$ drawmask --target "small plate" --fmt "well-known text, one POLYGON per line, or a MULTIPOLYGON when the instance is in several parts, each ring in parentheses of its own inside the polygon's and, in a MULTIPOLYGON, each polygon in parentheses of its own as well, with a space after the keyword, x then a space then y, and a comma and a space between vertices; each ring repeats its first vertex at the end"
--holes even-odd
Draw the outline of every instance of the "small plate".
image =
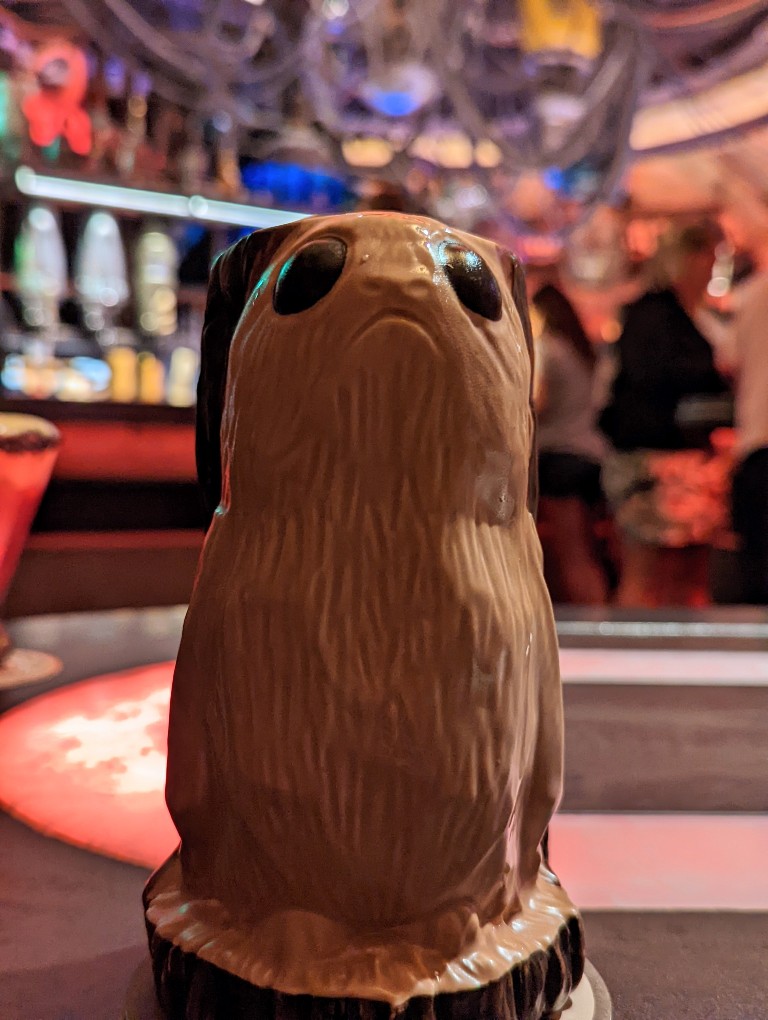
POLYGON ((23 649, 13 647, 0 666, 0 690, 16 688, 50 679, 59 674, 62 669, 62 663, 58 658, 46 652, 23 649))

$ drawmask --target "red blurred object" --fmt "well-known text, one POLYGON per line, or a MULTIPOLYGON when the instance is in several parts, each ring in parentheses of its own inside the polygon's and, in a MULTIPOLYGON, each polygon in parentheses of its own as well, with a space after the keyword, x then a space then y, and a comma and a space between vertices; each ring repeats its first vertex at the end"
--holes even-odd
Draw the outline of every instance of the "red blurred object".
MULTIPOLYGON (((60 438, 56 428, 44 420, 28 415, 0 414, 0 610, 6 598, 35 514, 50 478, 57 455, 60 438)), ((0 621, 0 665, 11 652, 10 642, 0 621)))
POLYGON ((63 136, 72 151, 79 155, 88 155, 92 145, 92 131, 90 118, 81 105, 86 93, 88 79, 86 58, 82 51, 70 43, 63 41, 55 41, 42 47, 35 56, 33 67, 39 86, 39 91, 28 96, 22 104, 22 110, 29 123, 30 137, 34 144, 44 148, 63 136))

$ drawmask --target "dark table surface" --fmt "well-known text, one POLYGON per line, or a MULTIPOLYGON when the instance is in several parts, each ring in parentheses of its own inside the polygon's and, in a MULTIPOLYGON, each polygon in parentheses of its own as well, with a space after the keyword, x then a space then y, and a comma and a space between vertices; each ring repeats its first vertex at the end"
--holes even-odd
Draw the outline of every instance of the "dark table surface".
MULTIPOLYGON (((0 813, 0 1020, 117 1020, 132 973, 146 957, 140 892, 147 875, 141 869, 103 858, 47 838, 0 813)), ((615 912, 586 913, 588 954, 608 984, 613 997, 616 1020, 768 1020, 768 915, 758 913, 615 912)), ((17 643, 50 649, 63 657, 64 673, 55 681, 0 696, 0 710, 52 687, 101 672, 174 657, 184 609, 166 610, 137 610, 15 621, 9 629, 17 643)), ((592 614, 560 613, 561 621, 581 622, 585 625, 563 643, 619 644, 638 641, 642 630, 605 630, 606 622, 663 626, 657 634, 646 632, 643 647, 717 642, 718 646, 768 650, 768 613, 719 612, 682 619, 688 630, 671 632, 661 614, 651 614, 642 621, 622 613, 598 619, 592 614), (714 635, 701 627, 708 622, 716 628, 714 635)), ((626 867, 643 868, 650 862, 628 859, 626 867)))
POLYGON ((35 415, 56 422, 125 422, 136 424, 177 425, 195 426, 195 407, 178 407, 163 403, 124 403, 108 400, 99 400, 88 402, 78 402, 45 398, 24 397, 0 388, 0 411, 35 415))

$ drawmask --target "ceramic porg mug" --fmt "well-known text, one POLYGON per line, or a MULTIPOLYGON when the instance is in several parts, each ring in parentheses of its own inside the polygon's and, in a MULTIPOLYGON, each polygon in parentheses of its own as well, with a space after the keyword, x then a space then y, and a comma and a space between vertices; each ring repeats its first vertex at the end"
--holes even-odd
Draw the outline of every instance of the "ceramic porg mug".
POLYGON ((211 518, 176 666, 170 712, 167 803, 181 837, 180 864, 185 912, 165 923, 149 911, 150 922, 179 940, 193 900, 219 904, 236 929, 260 934, 228 944, 205 929, 206 960, 220 946, 224 966, 256 984, 280 968, 285 982, 298 989, 339 977, 338 987, 376 998, 375 974, 405 974, 439 960, 424 980, 433 980, 444 964, 476 953, 477 968, 460 966, 471 987, 509 971, 513 923, 540 893, 544 898, 522 926, 533 945, 575 911, 552 881, 542 893, 539 846, 562 787, 562 705, 555 630, 531 508, 535 495, 534 421, 531 406, 532 353, 523 274, 514 257, 491 243, 419 217, 368 213, 312 219, 247 237, 223 255, 213 269, 203 339, 198 414, 198 464, 211 518), (349 977, 354 945, 362 968, 349 977))

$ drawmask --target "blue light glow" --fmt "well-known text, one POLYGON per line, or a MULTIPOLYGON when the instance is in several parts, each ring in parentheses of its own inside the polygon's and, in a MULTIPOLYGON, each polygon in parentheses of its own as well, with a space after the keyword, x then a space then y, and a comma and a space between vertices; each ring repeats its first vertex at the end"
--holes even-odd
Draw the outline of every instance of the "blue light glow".
POLYGON ((323 212, 333 210, 351 202, 354 196, 344 180, 322 171, 301 166, 297 164, 286 164, 270 161, 268 162, 247 164, 241 171, 242 181, 247 189, 274 204, 307 207, 314 212, 323 212))
POLYGON ((110 366, 102 360, 88 357, 73 357, 70 362, 71 367, 83 375, 92 385, 97 392, 106 389, 111 381, 112 373, 110 366))
POLYGON ((597 177, 595 169, 588 159, 583 159, 565 168, 549 167, 543 171, 542 178, 547 187, 564 196, 570 198, 590 197, 597 188, 597 177))
POLYGON ((388 91, 372 87, 366 96, 366 100, 372 108, 383 115, 395 118, 409 116, 418 110, 422 104, 422 99, 405 91, 388 91))
POLYGON ((566 183, 566 176, 563 170, 558 167, 548 167, 542 173, 542 177, 546 186, 555 191, 559 192, 564 190, 566 183))

